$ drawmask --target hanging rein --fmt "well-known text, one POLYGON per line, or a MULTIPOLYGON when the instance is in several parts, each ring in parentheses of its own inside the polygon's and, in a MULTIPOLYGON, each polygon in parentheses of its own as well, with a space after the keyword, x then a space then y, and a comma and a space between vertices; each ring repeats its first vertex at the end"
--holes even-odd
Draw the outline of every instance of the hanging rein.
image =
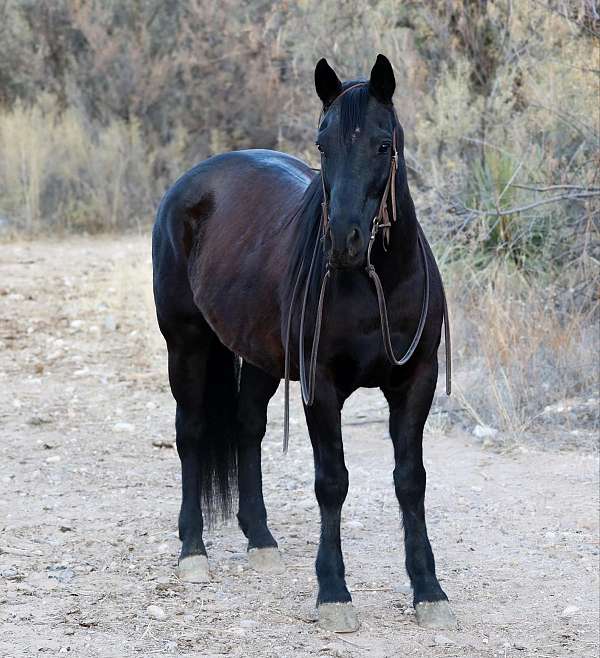
MULTIPOLYGON (((397 133, 395 125, 392 135, 392 154, 390 170, 377 215, 373 219, 366 257, 366 272, 373 282, 377 296, 384 348, 389 362, 396 366, 405 365, 414 354, 420 341, 427 317, 430 292, 430 276, 427 253, 432 253, 421 228, 417 222, 417 238, 422 258, 425 280, 420 317, 413 339, 406 351, 399 359, 395 355, 393 349, 386 302, 383 287, 374 266, 371 262, 371 252, 378 233, 382 232, 384 250, 389 243, 391 225, 397 221, 396 193, 396 176, 398 168, 397 133), (392 207, 392 215, 390 220, 388 205, 392 207)), ((313 250, 308 274, 305 283, 300 316, 299 351, 299 373, 303 403, 310 407, 314 401, 317 357, 321 331, 325 293, 332 272, 327 264, 320 288, 308 372, 306 372, 305 349, 304 341, 306 311, 310 284, 315 264, 319 246, 329 230, 328 201, 321 165, 321 175, 323 183, 322 232, 318 233, 313 250)), ((286 331, 284 377, 284 429, 283 452, 287 452, 289 440, 290 343, 292 314, 301 279, 304 263, 302 259, 291 297, 286 331)), ((447 303, 442 283, 444 336, 445 342, 446 394, 451 395, 451 345, 447 303)), ((357 83, 342 91, 333 102, 352 89, 369 83, 357 83)), ((397 117, 394 109, 394 116, 397 123, 397 117)))

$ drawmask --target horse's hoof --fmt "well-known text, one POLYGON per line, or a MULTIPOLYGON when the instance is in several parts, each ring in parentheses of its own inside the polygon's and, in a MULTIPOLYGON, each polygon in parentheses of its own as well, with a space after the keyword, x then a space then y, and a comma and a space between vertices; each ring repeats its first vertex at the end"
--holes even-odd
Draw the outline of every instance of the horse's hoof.
POLYGON ((435 629, 453 629, 457 627, 457 620, 447 600, 441 600, 433 602, 422 602, 417 604, 415 608, 417 622, 421 627, 435 629))
POLYGON ((259 572, 279 574, 284 572, 284 566, 282 558, 278 548, 274 547, 269 547, 265 548, 253 548, 248 551, 248 558, 250 567, 259 572))
POLYGON ((206 583, 210 581, 208 558, 204 555, 190 555, 180 560, 176 572, 180 580, 191 583, 206 583))
POLYGON ((327 631, 339 633, 349 633, 358 631, 360 625, 357 614, 352 603, 322 603, 317 607, 318 617, 318 623, 321 628, 327 631))

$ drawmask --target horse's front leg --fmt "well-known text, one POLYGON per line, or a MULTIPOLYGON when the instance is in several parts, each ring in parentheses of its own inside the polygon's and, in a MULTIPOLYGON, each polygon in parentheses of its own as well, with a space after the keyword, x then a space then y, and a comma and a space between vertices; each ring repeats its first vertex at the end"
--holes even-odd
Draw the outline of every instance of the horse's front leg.
POLYGON ((321 514, 321 531, 316 563, 318 586, 317 606, 320 626, 327 630, 338 632, 351 632, 358 629, 358 619, 351 602, 351 596, 345 583, 345 570, 342 553, 340 532, 341 512, 348 490, 348 472, 345 465, 341 429, 341 399, 333 385, 326 381, 317 381, 316 397, 313 405, 304 409, 313 449, 315 469, 315 491, 321 514))
POLYGON ((433 628, 450 628, 456 626, 456 619, 448 603, 447 597, 436 578, 434 557, 427 533, 424 502, 426 483, 426 474, 423 462, 422 451, 423 429, 430 409, 437 380, 437 359, 417 365, 410 379, 397 388, 384 388, 383 392, 388 401, 390 409, 389 427, 394 449, 395 464, 394 475, 395 490, 402 512, 405 540, 406 568, 412 584, 417 621, 422 626, 433 628))

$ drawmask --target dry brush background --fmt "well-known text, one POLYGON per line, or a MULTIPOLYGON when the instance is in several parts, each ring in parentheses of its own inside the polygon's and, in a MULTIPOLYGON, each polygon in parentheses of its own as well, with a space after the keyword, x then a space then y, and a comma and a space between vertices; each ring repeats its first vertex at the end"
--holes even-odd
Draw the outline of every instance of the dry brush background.
POLYGON ((598 100, 600 12, 593 0, 394 2, 389 0, 326 2, 299 0, 279 3, 202 0, 114 2, 110 0, 0 0, 0 235, 9 240, 16 235, 62 236, 75 232, 147 232, 160 196, 179 174, 198 161, 222 150, 255 147, 281 149, 317 163, 313 142, 318 105, 311 81, 315 61, 325 55, 345 78, 368 74, 376 53, 382 51, 392 60, 398 81, 396 105, 405 129, 411 183, 419 214, 442 265, 451 297, 458 364, 468 364, 463 377, 459 366, 455 401, 448 409, 450 419, 494 427, 514 437, 540 427, 560 425, 563 438, 580 444, 582 431, 597 429, 597 333, 598 216, 600 208, 598 100))

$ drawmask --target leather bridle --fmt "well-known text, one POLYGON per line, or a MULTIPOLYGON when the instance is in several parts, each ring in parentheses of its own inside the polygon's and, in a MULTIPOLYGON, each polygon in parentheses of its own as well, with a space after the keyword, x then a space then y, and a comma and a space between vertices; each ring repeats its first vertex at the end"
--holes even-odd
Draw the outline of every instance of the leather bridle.
MULTIPOLYGON (((397 128, 398 120, 394 109, 395 123, 392 134, 392 153, 390 169, 378 211, 372 223, 366 258, 366 272, 373 282, 377 296, 384 348, 389 362, 396 366, 406 365, 417 349, 426 323, 430 292, 430 278, 428 254, 433 255, 420 226, 417 221, 417 236, 425 277, 425 282, 420 317, 413 339, 404 354, 398 359, 393 350, 386 302, 383 287, 371 259, 371 252, 378 233, 382 232, 384 250, 389 245, 390 228, 397 220, 396 193, 396 178, 398 167, 397 128), (392 216, 390 221, 388 205, 392 207, 392 216)), ((315 242, 304 290, 300 318, 299 349, 299 373, 303 403, 310 407, 314 401, 317 357, 320 338, 325 294, 331 271, 328 263, 321 283, 319 295, 308 372, 307 376, 304 347, 305 319, 309 290, 319 246, 329 230, 328 202, 321 160, 321 175, 323 183, 322 229, 315 242)), ((289 419, 290 345, 292 315, 304 265, 304 257, 301 262, 291 297, 286 331, 284 377, 284 429, 283 452, 287 452, 289 441, 289 419)), ((448 311, 444 289, 442 285, 446 372, 446 395, 451 394, 451 349, 448 311)), ((343 90, 321 114, 320 121, 338 99, 352 89, 369 83, 357 83, 343 90)))

